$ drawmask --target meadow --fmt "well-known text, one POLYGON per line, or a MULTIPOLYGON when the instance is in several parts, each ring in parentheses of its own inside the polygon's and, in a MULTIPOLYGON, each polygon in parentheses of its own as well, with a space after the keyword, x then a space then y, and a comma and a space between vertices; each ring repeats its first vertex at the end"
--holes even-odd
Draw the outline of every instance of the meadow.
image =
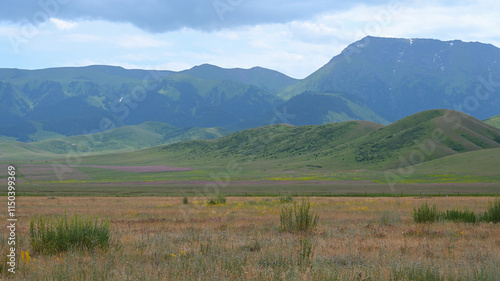
MULTIPOLYGON (((432 223, 414 223, 412 211, 426 201, 430 206, 435 204, 442 210, 467 208, 478 213, 485 212, 494 197, 414 197, 392 198, 330 197, 307 197, 311 204, 311 211, 319 217, 316 228, 306 232, 284 231, 280 228, 280 211, 294 204, 282 202, 276 197, 227 197, 225 203, 208 204, 205 197, 189 197, 185 203, 182 197, 60 197, 22 196, 17 199, 18 225, 18 269, 15 275, 7 274, 3 259, 1 280, 496 280, 500 274, 500 225, 492 223, 466 223, 439 221, 432 223), (48 218, 60 216, 66 212, 69 217, 76 213, 82 216, 91 216, 110 222, 111 238, 109 248, 89 250, 71 250, 53 254, 35 253, 29 243, 30 219, 41 214, 48 218)), ((2 253, 7 253, 6 233, 2 232, 0 239, 2 253)), ((294 202, 300 203, 302 198, 293 198, 294 202)))

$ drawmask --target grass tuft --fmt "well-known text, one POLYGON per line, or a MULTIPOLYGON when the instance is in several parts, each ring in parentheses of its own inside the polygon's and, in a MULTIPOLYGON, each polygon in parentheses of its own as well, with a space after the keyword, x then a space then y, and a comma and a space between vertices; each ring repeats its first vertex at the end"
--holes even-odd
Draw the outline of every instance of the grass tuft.
POLYGON ((445 220, 447 220, 455 222, 461 222, 474 223, 478 221, 478 217, 477 216, 473 211, 466 209, 464 210, 445 210, 447 211, 441 213, 440 217, 445 220))
POLYGON ((416 208, 415 207, 412 215, 415 222, 419 223, 434 222, 438 220, 439 218, 439 213, 437 207, 437 205, 432 205, 430 208, 426 201, 420 207, 416 208))
POLYGON ((280 229, 283 231, 295 231, 304 232, 312 230, 316 227, 318 222, 319 218, 317 214, 313 214, 310 209, 312 204, 307 200, 302 200, 302 204, 294 204, 291 206, 287 206, 282 208, 280 214, 280 229))
POLYGON ((75 249, 78 250, 91 250, 95 248, 108 248, 110 241, 110 225, 108 221, 101 222, 97 217, 95 220, 91 217, 82 218, 76 214, 68 220, 66 213, 65 215, 55 219, 51 219, 41 216, 31 218, 30 225, 30 243, 34 253, 53 254, 75 249))
POLYGON ((207 200, 207 205, 221 205, 226 203, 226 199, 225 195, 221 193, 217 193, 217 196, 212 197, 207 200))
POLYGON ((496 223, 500 223, 500 199, 497 198, 493 203, 491 201, 487 210, 481 218, 482 221, 496 223))

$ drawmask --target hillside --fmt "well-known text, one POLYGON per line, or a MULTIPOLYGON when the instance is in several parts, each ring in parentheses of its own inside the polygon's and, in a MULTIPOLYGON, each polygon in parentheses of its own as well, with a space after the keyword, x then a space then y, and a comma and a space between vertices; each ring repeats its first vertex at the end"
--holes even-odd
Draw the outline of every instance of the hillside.
POLYGON ((499 147, 494 149, 480 150, 448 156, 421 164, 414 167, 415 173, 424 174, 432 174, 445 175, 451 173, 461 175, 474 175, 495 176, 499 176, 497 167, 500 165, 500 151, 499 147))
POLYGON ((446 110, 431 110, 415 114, 398 121, 353 142, 347 149, 350 153, 341 152, 350 158, 352 166, 369 166, 373 168, 384 169, 414 165, 451 155, 473 151, 500 147, 500 130, 490 126, 471 116, 456 111, 446 110))
POLYGON ((286 169, 301 169, 305 167, 318 167, 323 170, 386 169, 418 164, 443 157, 467 152, 500 147, 500 130, 490 126, 466 114, 448 110, 432 110, 413 115, 387 126, 363 121, 355 121, 314 126, 306 126, 296 127, 282 124, 263 127, 238 132, 216 140, 189 141, 140 151, 116 155, 112 157, 91 157, 84 160, 88 164, 111 164, 118 163, 131 165, 144 163, 162 165, 174 165, 196 167, 203 169, 224 166, 229 162, 243 163, 247 170, 262 170, 273 171, 286 169))
POLYGON ((495 116, 485 120, 484 122, 490 125, 495 127, 500 128, 500 115, 496 115, 498 116, 495 116))
POLYGON ((458 40, 446 42, 428 39, 404 39, 367 37, 350 45, 340 54, 308 77, 289 87, 279 95, 286 99, 307 91, 316 93, 327 92, 342 93, 356 96, 369 108, 387 120, 394 122, 406 116, 426 110, 438 108, 456 109, 472 114, 475 118, 483 119, 498 114, 498 108, 493 104, 498 104, 499 97, 491 92, 492 85, 487 86, 492 77, 500 77, 500 49, 488 44, 462 42, 458 40), (489 101, 481 103, 480 110, 472 110, 463 101, 475 92, 479 86, 489 101))
POLYGON ((264 114, 256 119, 244 122, 240 124, 240 128, 250 128, 272 124, 286 123, 297 126, 326 124, 336 122, 342 122, 356 120, 367 120, 382 124, 389 124, 390 122, 374 112, 363 104, 357 97, 349 95, 328 93, 314 93, 306 92, 293 97, 283 104, 264 114))
POLYGON ((10 142, 0 143, 0 159, 34 160, 56 158, 64 157, 66 155, 76 154, 81 155, 110 153, 117 151, 131 151, 189 140, 206 139, 214 139, 219 138, 230 133, 230 131, 220 128, 193 128, 181 129, 167 124, 156 122, 148 122, 140 125, 126 126, 106 131, 91 134, 59 138, 30 143, 10 142))

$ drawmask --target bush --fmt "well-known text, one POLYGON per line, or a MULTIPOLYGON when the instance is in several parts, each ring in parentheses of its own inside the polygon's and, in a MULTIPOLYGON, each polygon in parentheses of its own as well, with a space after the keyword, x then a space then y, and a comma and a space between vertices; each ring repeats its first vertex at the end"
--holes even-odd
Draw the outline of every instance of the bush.
POLYGON ((457 222, 463 222, 474 223, 478 221, 478 218, 476 214, 472 211, 465 209, 467 210, 460 211, 462 210, 446 210, 446 212, 441 213, 440 217, 445 220, 447 220, 457 222))
POLYGON ((437 221, 439 219, 439 215, 438 210, 436 205, 429 207, 429 205, 425 201, 418 209, 414 207, 413 216, 414 221, 418 223, 433 222, 437 221))
POLYGON ((226 200, 226 197, 221 193, 217 193, 217 196, 215 197, 210 198, 207 202, 208 205, 214 205, 225 204, 226 200))
POLYGON ((96 217, 95 221, 92 217, 82 218, 76 214, 68 220, 66 214, 54 220, 41 216, 31 218, 30 225, 30 244, 34 253, 52 254, 74 249, 81 250, 91 250, 95 248, 108 248, 110 241, 110 228, 109 221, 101 222, 96 217))
POLYGON ((310 210, 311 204, 308 200, 302 200, 302 202, 300 205, 296 204, 282 208, 280 214, 280 229, 283 231, 308 231, 314 229, 317 225, 319 218, 317 214, 313 214, 310 210))
POLYGON ((189 197, 183 197, 183 202, 182 200, 183 204, 187 205, 189 203, 188 198, 189 197))
POLYGON ((497 197, 493 203, 491 201, 487 210, 481 218, 481 221, 489 222, 498 223, 500 222, 500 201, 497 197))
POLYGON ((293 202, 293 198, 289 193, 285 193, 287 194, 281 196, 280 199, 280 203, 289 203, 293 202))

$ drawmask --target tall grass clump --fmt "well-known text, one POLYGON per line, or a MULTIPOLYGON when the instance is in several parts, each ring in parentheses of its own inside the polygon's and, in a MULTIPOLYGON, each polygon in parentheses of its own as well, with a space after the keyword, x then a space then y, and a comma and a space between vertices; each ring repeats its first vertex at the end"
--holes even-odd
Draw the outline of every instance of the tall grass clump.
POLYGON ((221 193, 217 193, 217 195, 213 197, 208 199, 207 201, 207 205, 218 205, 225 204, 226 202, 226 197, 221 193))
POLYGON ((309 231, 315 228, 317 225, 319 218, 317 214, 313 214, 310 209, 312 204, 307 200, 302 200, 302 204, 294 204, 291 206, 287 206, 282 208, 280 214, 280 229, 283 231, 309 231))
POLYGON ((445 220, 447 220, 455 222, 461 222, 474 223, 478 221, 478 216, 472 211, 467 209, 465 210, 445 210, 447 211, 441 213, 440 217, 445 220))
POLYGON ((481 218, 481 220, 487 222, 500 223, 500 199, 496 198, 494 202, 490 202, 487 211, 485 212, 481 218))
POLYGON ((58 218, 52 219, 41 216, 31 218, 30 225, 30 237, 29 241, 34 253, 52 254, 72 250, 91 250, 95 248, 107 248, 110 243, 110 226, 109 221, 101 221, 97 218, 88 217, 84 218, 76 214, 70 218, 65 215, 58 218))
POLYGON ((414 221, 418 223, 433 222, 437 221, 439 218, 439 214, 438 209, 436 205, 432 205, 431 207, 426 203, 428 202, 424 202, 420 207, 416 208, 415 207, 412 215, 414 220, 414 221))

